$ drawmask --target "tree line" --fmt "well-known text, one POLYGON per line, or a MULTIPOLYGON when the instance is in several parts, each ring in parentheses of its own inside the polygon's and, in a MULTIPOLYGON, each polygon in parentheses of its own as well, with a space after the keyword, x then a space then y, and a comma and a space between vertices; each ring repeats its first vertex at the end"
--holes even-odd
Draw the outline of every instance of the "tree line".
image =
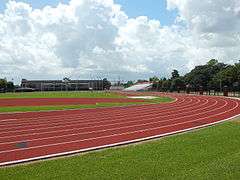
MULTIPOLYGON (((201 65, 197 66, 192 70, 188 73, 180 77, 178 70, 174 69, 171 74, 171 78, 160 78, 156 76, 149 78, 149 81, 153 83, 152 89, 158 91, 184 91, 188 88, 192 91, 198 91, 201 89, 205 91, 212 90, 219 91, 223 91, 223 88, 227 88, 231 91, 239 91, 240 85, 240 62, 231 65, 219 62, 215 59, 212 59, 205 64, 206 65, 201 65)), ((125 85, 126 88, 134 84, 132 81, 128 81, 125 85)), ((138 80, 138 82, 144 82, 144 80, 138 80)))
POLYGON ((14 91, 15 87, 13 82, 7 81, 7 80, 5 77, 4 79, 0 79, 0 92, 10 92, 14 91))

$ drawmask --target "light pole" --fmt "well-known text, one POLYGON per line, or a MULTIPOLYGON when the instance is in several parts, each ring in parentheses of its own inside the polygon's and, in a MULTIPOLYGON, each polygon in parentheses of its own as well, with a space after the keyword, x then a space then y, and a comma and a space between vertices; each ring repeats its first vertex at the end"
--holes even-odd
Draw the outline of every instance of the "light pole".
POLYGON ((220 79, 220 92, 222 92, 222 79, 220 79))
POLYGON ((102 83, 101 82, 102 88, 102 92, 103 90, 103 78, 100 77, 100 79, 102 83))
POLYGON ((98 87, 100 91, 102 89, 101 86, 102 86, 101 83, 101 77, 99 76, 97 76, 98 83, 98 87))

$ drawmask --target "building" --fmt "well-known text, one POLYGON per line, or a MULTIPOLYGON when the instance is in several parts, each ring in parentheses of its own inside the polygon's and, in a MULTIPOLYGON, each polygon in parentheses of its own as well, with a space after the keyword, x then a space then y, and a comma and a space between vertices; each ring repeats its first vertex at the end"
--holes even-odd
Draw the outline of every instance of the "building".
POLYGON ((121 85, 117 86, 112 86, 111 85, 110 90, 115 91, 120 91, 124 90, 124 86, 119 86, 121 85))
POLYGON ((22 79, 21 84, 21 88, 31 88, 35 90, 36 91, 70 91, 89 90, 104 90, 105 88, 105 81, 107 80, 71 80, 67 78, 62 79, 64 80, 32 80, 22 79))
POLYGON ((154 84, 145 82, 143 83, 139 83, 129 87, 123 90, 126 91, 148 91, 152 89, 152 85, 154 84))

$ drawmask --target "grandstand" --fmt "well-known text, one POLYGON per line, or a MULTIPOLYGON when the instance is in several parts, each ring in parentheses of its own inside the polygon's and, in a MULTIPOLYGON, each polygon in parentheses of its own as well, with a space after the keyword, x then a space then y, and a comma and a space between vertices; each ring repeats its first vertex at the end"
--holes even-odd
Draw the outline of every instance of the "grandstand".
POLYGON ((152 88, 152 83, 140 83, 142 84, 137 84, 130 87, 124 89, 123 91, 147 91, 152 88))

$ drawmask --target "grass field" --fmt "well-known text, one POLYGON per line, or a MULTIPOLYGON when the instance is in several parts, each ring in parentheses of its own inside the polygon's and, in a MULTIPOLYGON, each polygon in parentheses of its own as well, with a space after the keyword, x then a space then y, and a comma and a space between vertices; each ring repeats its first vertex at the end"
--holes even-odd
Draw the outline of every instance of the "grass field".
MULTIPOLYGON (((139 102, 117 103, 98 103, 94 105, 67 105, 45 106, 22 106, 6 107, 2 107, 0 108, 0 112, 4 113, 5 112, 12 112, 43 111, 57 110, 78 109, 94 108, 105 107, 123 106, 130 105, 145 104, 154 103, 159 103, 170 102, 174 100, 168 97, 157 97, 159 98, 148 100, 144 102, 139 102)), ((106 92, 108 93, 102 92, 35 92, 31 93, 12 93, 0 94, 0 101, 2 97, 3 98, 12 98, 10 99, 17 98, 127 98, 126 96, 122 96, 119 94, 106 92)))
POLYGON ((137 144, 116 148, 112 148, 100 151, 77 155, 75 156, 50 160, 0 169, 0 179, 50 179, 218 179, 235 180, 240 179, 240 121, 228 122, 212 127, 193 132, 177 135, 137 144))

